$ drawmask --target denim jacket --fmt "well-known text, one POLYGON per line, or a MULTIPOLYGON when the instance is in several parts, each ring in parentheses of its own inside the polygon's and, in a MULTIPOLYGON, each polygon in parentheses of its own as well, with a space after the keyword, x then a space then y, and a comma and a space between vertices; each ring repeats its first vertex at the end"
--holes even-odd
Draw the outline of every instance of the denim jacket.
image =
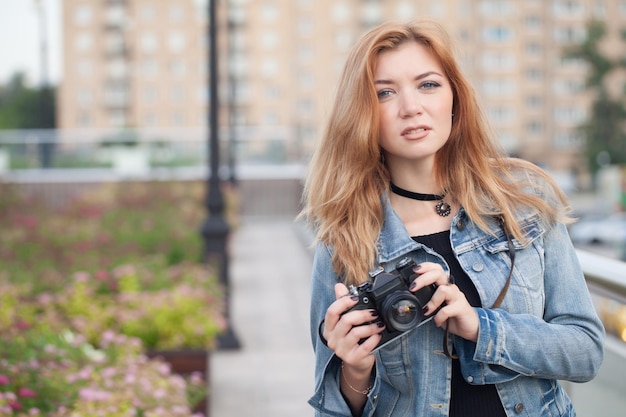
MULTIPOLYGON (((506 282, 511 264, 508 241, 498 221, 490 219, 488 223, 492 234, 484 232, 461 209, 451 222, 450 239, 455 255, 477 289, 483 307, 475 309, 479 318, 479 335, 476 343, 457 337, 449 337, 449 352, 454 347, 459 358, 463 377, 469 384, 494 384, 508 416, 547 417, 576 415, 570 400, 557 380, 580 382, 590 381, 596 374, 603 359, 604 328, 595 311, 576 255, 564 225, 558 224, 548 227, 531 212, 517 214, 527 241, 524 247, 514 238, 513 243, 516 250, 515 264, 509 288, 500 308, 490 309, 506 282)), ((451 390, 451 360, 443 352, 444 331, 431 320, 394 340, 377 351, 372 387, 362 416, 448 416, 451 390)), ((332 248, 318 242, 314 259, 311 294, 311 336, 316 357, 315 392, 309 402, 316 409, 316 416, 352 416, 339 388, 340 359, 319 340, 318 329, 328 307, 335 300, 334 285, 339 282, 331 263, 332 248)), ((437 262, 448 272, 448 265, 437 253, 411 239, 401 221, 385 197, 385 219, 377 242, 378 262, 387 271, 392 270, 400 259, 409 255, 417 263, 426 261, 437 262)))

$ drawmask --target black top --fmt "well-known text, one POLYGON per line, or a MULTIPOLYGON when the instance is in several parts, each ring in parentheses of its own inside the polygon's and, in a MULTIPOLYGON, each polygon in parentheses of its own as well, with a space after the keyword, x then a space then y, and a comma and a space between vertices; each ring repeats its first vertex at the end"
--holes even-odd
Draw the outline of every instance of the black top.
MULTIPOLYGON (((459 360, 453 359, 452 366, 450 412, 449 417, 507 417, 494 385, 470 385, 462 377, 459 360)), ((431 248, 442 256, 450 268, 450 273, 455 283, 464 294, 471 306, 476 307, 481 307, 481 302, 476 289, 471 280, 462 268, 452 250, 449 230, 429 235, 412 237, 415 241, 431 248)))

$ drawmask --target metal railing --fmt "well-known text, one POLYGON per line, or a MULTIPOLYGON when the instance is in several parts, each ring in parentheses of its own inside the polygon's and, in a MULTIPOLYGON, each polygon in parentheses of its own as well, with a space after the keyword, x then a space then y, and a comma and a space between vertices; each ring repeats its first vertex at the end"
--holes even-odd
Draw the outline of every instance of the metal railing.
POLYGON ((597 310, 604 323, 607 330, 607 337, 605 347, 605 358, 596 379, 584 384, 566 383, 565 385, 576 407, 578 415, 588 417, 621 417, 626 406, 626 398, 624 394, 626 390, 626 263, 620 261, 577 249, 577 254, 582 267, 597 310))

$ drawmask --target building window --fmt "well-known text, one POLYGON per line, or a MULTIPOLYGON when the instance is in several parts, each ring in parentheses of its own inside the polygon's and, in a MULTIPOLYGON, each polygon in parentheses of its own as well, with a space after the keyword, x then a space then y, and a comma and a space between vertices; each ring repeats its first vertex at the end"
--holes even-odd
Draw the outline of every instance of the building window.
POLYGON ((111 32, 113 33, 108 33, 105 40, 106 44, 106 49, 109 54, 117 55, 122 54, 125 50, 125 41, 123 36, 121 32, 111 32))
POLYGON ((92 9, 90 5, 86 4, 82 4, 77 6, 74 12, 74 21, 77 26, 83 26, 87 25, 91 22, 93 15, 92 9))
POLYGON ((312 36, 314 29, 314 25, 312 20, 308 17, 303 17, 299 19, 297 29, 300 36, 304 37, 308 37, 312 36))
POLYGON ((540 122, 536 121, 531 121, 527 123, 526 128, 526 133, 530 135, 537 135, 542 133, 543 129, 542 125, 540 122))
POLYGON ((529 56, 537 57, 541 55, 542 51, 542 45, 538 42, 530 42, 526 44, 525 49, 526 54, 529 56))
POLYGON ((229 61, 230 72, 232 76, 237 77, 244 77, 247 73, 249 67, 248 62, 247 55, 243 53, 234 53, 229 61))
POLYGON ((105 91, 105 101, 107 106, 114 107, 127 107, 129 103, 129 98, 128 89, 125 84, 117 83, 110 83, 107 87, 105 91))
POLYGON ((526 99, 526 106, 531 110, 540 110, 543 106, 543 101, 541 97, 532 95, 533 96, 528 96, 526 99))
POLYGON ((146 126, 151 127, 156 126, 156 119, 157 121, 156 115, 152 112, 146 112, 143 117, 143 125, 146 126))
POLYGON ((171 115, 171 122, 172 126, 183 126, 185 123, 185 118, 183 112, 179 111, 173 111, 171 115))
POLYGON ((109 112, 108 116, 109 120, 109 126, 115 128, 121 128, 127 126, 127 118, 126 114, 124 110, 115 110, 110 112, 109 112))
POLYGON ((90 34, 86 33, 80 33, 76 36, 75 41, 75 47, 78 52, 85 52, 89 51, 92 47, 93 43, 93 40, 90 34))
POLYGON ((125 23, 126 13, 123 5, 119 4, 111 4, 106 10, 105 19, 107 24, 118 27, 123 25, 125 23))
POLYGON ((593 13, 594 17, 599 18, 606 18, 606 7, 603 1, 599 0, 596 0, 593 6, 593 13))
POLYGON ((584 145, 584 139, 578 132, 574 131, 564 131, 556 133, 554 140, 554 147, 558 149, 567 149, 578 148, 584 145))
POLYGON ((93 70, 92 62, 90 60, 82 59, 77 61, 76 66, 76 72, 80 78, 86 78, 91 77, 93 70))
POLYGON ((84 111, 80 111, 77 116, 77 123, 78 127, 84 128, 92 126, 91 125, 91 118, 89 112, 84 111))
POLYGON ((186 45, 185 36, 182 32, 171 32, 168 37, 168 47, 171 52, 180 52, 184 50, 186 45))
POLYGON ((281 90, 279 89, 281 88, 276 85, 269 85, 264 88, 264 98, 268 100, 275 100, 280 99, 281 95, 281 90))
POLYGON ((482 15, 489 16, 508 16, 514 14, 514 8, 510 1, 506 0, 482 0, 480 3, 480 10, 482 15))
POLYGON ((279 38, 277 34, 275 32, 271 31, 265 31, 261 36, 261 44, 263 48, 273 50, 271 49, 276 49, 279 45, 279 38))
POLYGON ((415 16, 417 13, 413 2, 407 1, 401 1, 396 7, 395 13, 398 19, 405 20, 409 19, 415 16))
POLYGON ((336 3, 332 6, 331 16, 334 22, 339 24, 348 22, 350 19, 352 14, 349 5, 344 2, 336 3))
POLYGON ((526 79, 529 81, 534 82, 541 81, 543 76, 542 72, 540 69, 536 68, 530 68, 526 70, 526 79))
POLYGON ((263 21, 267 23, 271 23, 277 20, 279 16, 279 11, 277 6, 273 3, 267 3, 262 7, 261 12, 261 17, 263 21))
POLYGON ((157 90, 154 86, 150 85, 143 87, 143 94, 142 94, 144 102, 147 104, 151 104, 157 101, 157 90))
POLYGON ((514 53, 500 52, 486 52, 481 55, 481 60, 483 69, 490 71, 496 70, 497 71, 506 71, 514 69, 517 65, 516 61, 516 57, 514 53))
POLYGON ((557 107, 554 111, 554 118, 556 122, 562 125, 573 126, 578 126, 584 121, 586 116, 585 111, 577 107, 565 106, 561 107, 557 107))
POLYGON ((502 42, 509 41, 513 39, 513 32, 510 28, 503 26, 488 26, 483 29, 483 39, 487 42, 502 42))
POLYGON ((586 37, 586 30, 584 27, 574 26, 568 26, 564 27, 557 27, 553 29, 553 37, 556 42, 561 44, 578 43, 584 41, 586 37))
POLYGON ((584 17, 585 12, 585 8, 583 4, 578 0, 557 0, 552 2, 552 7, 554 16, 561 17, 565 16, 570 17, 584 17))
POLYGON ((482 86, 483 94, 489 97, 508 97, 516 94, 516 86, 514 81, 506 78, 497 78, 493 77, 485 81, 482 86))
POLYGON ((540 16, 536 15, 528 15, 524 20, 524 26, 526 30, 533 31, 540 30, 542 27, 542 20, 540 16))
POLYGON ((112 60, 107 63, 107 73, 110 78, 116 79, 125 78, 128 74, 127 68, 128 69, 126 61, 122 58, 118 58, 112 60))
POLYGON ((158 48, 158 39, 154 34, 150 33, 144 33, 140 38, 140 47, 142 52, 149 54, 156 52, 158 48))
POLYGON ((297 55, 299 64, 303 65, 308 64, 313 62, 314 54, 313 48, 309 45, 302 45, 298 50, 297 55))
POLYGON ((79 89, 77 92, 77 103, 82 106, 88 106, 92 104, 93 100, 93 96, 91 91, 87 89, 79 89))
POLYGON ((379 23, 381 19, 382 15, 380 4, 377 2, 372 1, 368 1, 363 7, 362 13, 362 17, 363 21, 366 25, 375 25, 379 23))
POLYGON ((181 86, 175 86, 171 88, 170 95, 170 99, 175 102, 182 102, 185 100, 186 96, 185 89, 181 86))
POLYGON ((339 51, 346 51, 350 49, 353 45, 353 40, 352 33, 347 30, 339 30, 335 37, 335 45, 339 51))
POLYGON ((172 61, 169 66, 169 71, 172 76, 178 78, 184 77, 185 76, 187 71, 186 72, 187 67, 185 61, 178 59, 172 61))
POLYGON ((143 59, 140 65, 141 73, 143 76, 150 77, 156 77, 158 74, 158 66, 157 62, 153 59, 143 59))
POLYGON ((279 66, 277 60, 272 58, 265 58, 261 64, 261 74, 266 77, 273 77, 277 75, 279 70, 279 66))
POLYGON ((140 17, 142 21, 147 22, 151 22, 155 20, 157 15, 155 6, 151 4, 149 5, 143 5, 141 8, 140 13, 140 17))
POLYGON ((313 74, 309 72, 304 72, 299 74, 298 79, 299 86, 303 89, 310 89, 314 87, 315 85, 315 78, 313 74))
POLYGON ((169 9, 169 17, 170 21, 175 22, 182 22, 185 16, 185 12, 184 8, 180 5, 178 4, 176 5, 172 5, 169 9))
POLYGON ((492 120, 495 125, 503 126, 512 123, 515 119, 515 113, 512 109, 505 106, 491 106, 487 112, 490 120, 492 120))

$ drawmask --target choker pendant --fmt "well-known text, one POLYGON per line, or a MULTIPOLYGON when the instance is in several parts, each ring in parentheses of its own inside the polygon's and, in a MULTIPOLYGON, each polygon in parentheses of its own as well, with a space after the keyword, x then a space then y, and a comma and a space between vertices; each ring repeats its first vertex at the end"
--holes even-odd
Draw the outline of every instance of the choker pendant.
POLYGON ((442 200, 436 204, 435 209, 436 212, 439 216, 446 217, 451 213, 451 206, 447 203, 442 200))
POLYGON ((418 193, 410 191, 403 189, 392 183, 390 183, 390 187, 392 192, 398 195, 408 198, 420 201, 435 201, 439 200, 435 207, 435 211, 439 216, 444 217, 448 216, 451 212, 451 205, 443 201, 445 195, 427 194, 418 193))

